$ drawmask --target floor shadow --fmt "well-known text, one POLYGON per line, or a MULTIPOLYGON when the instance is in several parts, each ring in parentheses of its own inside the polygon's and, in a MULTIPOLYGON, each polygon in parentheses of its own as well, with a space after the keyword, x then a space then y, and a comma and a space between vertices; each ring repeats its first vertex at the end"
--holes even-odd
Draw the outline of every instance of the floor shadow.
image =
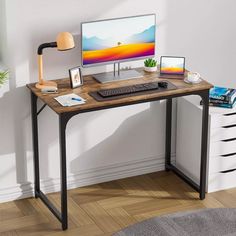
POLYGON ((80 189, 82 191, 75 190, 69 191, 70 196, 71 196, 81 203, 85 203, 89 199, 101 199, 116 197, 131 198, 157 200, 161 200, 165 199, 193 201, 199 201, 198 194, 189 186, 181 179, 171 172, 161 171, 163 172, 156 172, 151 174, 143 175, 116 180, 94 185, 92 185, 94 191, 83 191, 83 189, 87 189, 87 186, 80 189), (99 187, 96 189, 93 187, 95 186, 99 187))

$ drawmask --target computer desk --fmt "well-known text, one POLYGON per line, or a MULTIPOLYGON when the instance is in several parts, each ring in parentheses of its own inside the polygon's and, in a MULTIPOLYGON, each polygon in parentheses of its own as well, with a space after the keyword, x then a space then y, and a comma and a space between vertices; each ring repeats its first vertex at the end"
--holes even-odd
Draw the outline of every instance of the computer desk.
POLYGON ((209 90, 213 86, 204 80, 201 83, 193 85, 187 84, 183 80, 171 79, 169 81, 176 85, 178 89, 156 93, 147 93, 144 95, 134 95, 124 98, 114 100, 99 102, 93 99, 88 93, 94 91, 104 88, 111 88, 124 86, 141 83, 163 80, 164 79, 158 79, 158 73, 145 73, 141 68, 137 69, 145 76, 143 78, 112 82, 111 83, 103 84, 97 82, 90 76, 84 76, 84 86, 75 89, 71 89, 69 79, 54 80, 58 83, 59 93, 43 95, 39 90, 35 88, 35 84, 29 84, 26 86, 30 89, 31 95, 32 129, 33 136, 34 170, 35 184, 34 189, 36 198, 40 198, 48 208, 57 218, 61 222, 63 231, 68 228, 67 186, 66 133, 66 127, 68 122, 73 116, 84 113, 101 110, 155 101, 167 99, 166 106, 166 127, 165 150, 165 168, 168 172, 170 169, 196 190, 199 192, 199 196, 202 201, 205 197, 206 173, 207 155, 209 101, 209 90), (200 185, 194 182, 181 171, 171 164, 171 136, 172 130, 171 126, 172 122, 172 99, 179 97, 186 96, 189 95, 197 95, 201 97, 203 101, 202 126, 201 144, 200 185), (52 204, 44 193, 40 189, 39 147, 38 140, 38 116, 45 107, 46 106, 50 107, 52 111, 58 115, 59 119, 59 133, 60 155, 61 202, 61 212, 52 204), (63 107, 53 98, 61 95, 72 93, 72 92, 81 96, 87 100, 85 104, 71 107, 63 107), (39 99, 45 104, 40 108, 38 110, 37 100, 39 99))

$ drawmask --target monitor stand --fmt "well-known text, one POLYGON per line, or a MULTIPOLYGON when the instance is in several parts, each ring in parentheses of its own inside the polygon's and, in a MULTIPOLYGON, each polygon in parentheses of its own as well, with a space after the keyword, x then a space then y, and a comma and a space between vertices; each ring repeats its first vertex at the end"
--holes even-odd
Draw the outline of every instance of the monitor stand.
POLYGON ((118 65, 118 70, 116 73, 116 64, 115 62, 114 64, 114 71, 112 72, 108 72, 104 73, 94 74, 93 77, 94 78, 99 82, 101 83, 105 83, 117 81, 124 80, 140 78, 144 77, 143 76, 143 75, 135 70, 130 69, 128 70, 120 70, 120 63, 117 63, 118 65))

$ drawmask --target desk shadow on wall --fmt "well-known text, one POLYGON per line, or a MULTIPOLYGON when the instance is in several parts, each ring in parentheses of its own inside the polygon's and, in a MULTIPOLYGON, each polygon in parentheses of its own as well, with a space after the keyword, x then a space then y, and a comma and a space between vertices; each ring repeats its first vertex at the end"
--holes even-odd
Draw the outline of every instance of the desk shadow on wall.
MULTIPOLYGON (((86 172, 89 172, 89 177, 93 178, 97 177, 97 173, 91 171, 94 170, 94 166, 106 167, 105 163, 109 163, 108 166, 112 164, 118 164, 127 163, 127 158, 130 161, 136 161, 155 157, 159 154, 164 152, 164 141, 165 127, 159 124, 165 123, 165 102, 151 102, 149 108, 129 117, 121 123, 114 133, 106 138, 96 145, 87 150, 85 149, 78 157, 71 161, 70 166, 70 171, 75 175, 80 174, 78 170, 80 166, 87 167, 86 172)), ((120 110, 120 112, 125 112, 125 110, 120 110)))

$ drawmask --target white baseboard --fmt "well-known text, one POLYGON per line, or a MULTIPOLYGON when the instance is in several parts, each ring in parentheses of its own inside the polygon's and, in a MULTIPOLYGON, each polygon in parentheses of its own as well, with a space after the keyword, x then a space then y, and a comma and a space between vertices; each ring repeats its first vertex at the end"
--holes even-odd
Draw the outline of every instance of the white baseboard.
MULTIPOLYGON (((105 167, 100 167, 81 172, 74 174, 68 175, 67 181, 67 185, 68 189, 71 189, 109 181, 150 173, 164 170, 164 155, 154 157, 146 158, 136 161, 132 161, 110 165, 105 167)), ((34 184, 29 182, 28 183, 18 184, 14 186, 0 189, 0 203, 34 196, 33 190, 34 184)), ((49 193, 56 192, 60 191, 60 178, 41 180, 41 190, 45 193, 49 193)), ((172 154, 172 160, 175 161, 175 154, 172 154)))

